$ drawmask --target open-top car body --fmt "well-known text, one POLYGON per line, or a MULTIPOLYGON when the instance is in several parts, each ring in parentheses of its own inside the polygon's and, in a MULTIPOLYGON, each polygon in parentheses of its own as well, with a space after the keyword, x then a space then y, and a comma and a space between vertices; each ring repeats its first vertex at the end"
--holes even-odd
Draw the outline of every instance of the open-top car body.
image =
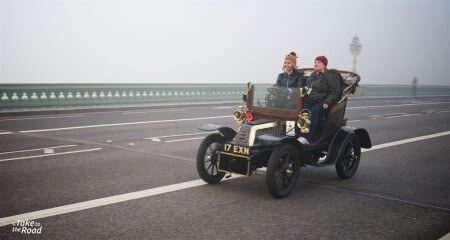
MULTIPOLYGON (((309 144, 301 144, 297 139, 300 133, 308 131, 310 112, 302 108, 304 88, 292 88, 276 86, 271 86, 264 92, 254 90, 258 87, 248 82, 247 94, 243 96, 245 105, 239 106, 234 115, 235 120, 239 123, 237 130, 212 124, 204 124, 198 127, 205 131, 216 131, 203 140, 198 150, 197 157, 197 169, 201 178, 208 183, 219 183, 225 175, 230 176, 234 174, 250 176, 256 173, 257 169, 266 168, 266 180, 268 189, 273 196, 280 198, 289 195, 294 188, 299 177, 301 167, 308 165, 313 166, 335 165, 338 176, 342 179, 349 179, 354 175, 359 165, 361 154, 361 148, 371 148, 371 142, 368 132, 364 129, 347 126, 347 120, 344 118, 348 96, 354 93, 361 76, 351 72, 334 70, 330 70, 328 74, 337 74, 341 80, 343 92, 341 98, 328 110, 326 115, 320 121, 317 129, 309 144)), ((305 79, 312 73, 314 69, 301 69, 305 79)))

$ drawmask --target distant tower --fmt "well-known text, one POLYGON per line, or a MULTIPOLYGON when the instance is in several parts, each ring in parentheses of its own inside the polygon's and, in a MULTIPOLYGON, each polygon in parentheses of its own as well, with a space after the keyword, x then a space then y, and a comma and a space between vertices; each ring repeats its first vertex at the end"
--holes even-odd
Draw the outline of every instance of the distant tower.
POLYGON ((362 47, 361 43, 359 41, 359 37, 356 35, 354 36, 349 48, 351 53, 353 56, 353 72, 357 73, 356 72, 356 68, 357 56, 360 54, 362 47))

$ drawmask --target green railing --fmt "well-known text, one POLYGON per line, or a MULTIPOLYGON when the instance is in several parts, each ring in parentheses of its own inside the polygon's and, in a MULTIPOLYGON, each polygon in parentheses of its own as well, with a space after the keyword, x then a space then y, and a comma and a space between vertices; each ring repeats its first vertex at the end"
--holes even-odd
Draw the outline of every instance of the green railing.
MULTIPOLYGON (((198 102, 239 101, 246 90, 246 84, 0 84, 0 109, 60 106, 105 105, 112 104, 152 103, 175 103, 198 102)), ((353 97, 370 96, 410 96, 414 93, 412 86, 392 85, 364 85, 359 88, 353 97)), ((450 95, 450 86, 418 86, 416 89, 416 95, 427 95, 431 96, 442 95, 450 95)), ((258 84, 255 92, 256 98, 261 98, 266 94, 265 89, 271 85, 267 84, 258 84)))

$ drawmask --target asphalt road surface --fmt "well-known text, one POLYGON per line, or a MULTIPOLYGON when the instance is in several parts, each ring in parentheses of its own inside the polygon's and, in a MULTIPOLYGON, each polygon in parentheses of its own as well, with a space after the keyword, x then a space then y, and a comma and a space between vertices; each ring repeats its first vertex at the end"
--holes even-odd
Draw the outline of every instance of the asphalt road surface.
POLYGON ((450 232, 450 97, 427 97, 421 98, 350 99, 347 111, 348 125, 368 129, 374 148, 363 153, 358 171, 352 179, 340 181, 333 166, 320 168, 310 167, 302 168, 299 182, 290 197, 275 200, 268 192, 263 171, 251 177, 232 178, 215 185, 206 185, 197 175, 195 164, 197 148, 206 134, 196 128, 206 122, 236 128, 232 115, 236 104, 214 104, 200 106, 121 108, 100 111, 86 110, 20 113, 0 116, 0 239, 439 239, 450 232))

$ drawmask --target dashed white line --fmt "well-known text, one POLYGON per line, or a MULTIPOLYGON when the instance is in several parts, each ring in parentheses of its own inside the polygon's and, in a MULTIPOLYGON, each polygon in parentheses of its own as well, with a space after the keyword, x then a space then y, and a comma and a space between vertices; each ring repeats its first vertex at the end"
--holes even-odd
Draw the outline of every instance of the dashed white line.
MULTIPOLYGON (((134 192, 119 195, 97 199, 63 206, 27 213, 12 216, 8 217, 0 218, 0 227, 12 224, 15 221, 19 219, 28 219, 26 220, 38 219, 62 214, 79 211, 83 210, 122 202, 161 194, 190 188, 204 185, 208 185, 202 180, 194 180, 192 181, 184 182, 150 189, 134 192)), ((238 178, 240 176, 234 176, 228 179, 238 178)))
POLYGON ((0 132, 0 136, 1 135, 13 134, 15 132, 0 132))
POLYGON ((64 118, 82 117, 86 115, 69 115, 65 116, 57 116, 39 117, 28 117, 16 118, 12 118, 0 119, 0 121, 11 121, 28 120, 45 119, 63 118, 64 118))
POLYGON ((449 135, 450 135, 450 131, 446 131, 444 132, 433 134, 417 137, 407 139, 391 142, 378 145, 374 146, 371 147, 373 148, 367 149, 362 149, 362 152, 366 152, 384 148, 400 145, 413 142, 420 141, 433 138, 449 135))
POLYGON ((68 127, 60 128, 46 129, 28 130, 20 131, 18 132, 25 133, 43 132, 56 131, 68 130, 81 129, 91 128, 104 127, 121 126, 130 125, 134 125, 145 124, 158 123, 173 122, 188 121, 203 120, 210 119, 227 118, 233 116, 231 115, 226 115, 222 116, 205 117, 195 118, 178 119, 158 120, 150 121, 134 122, 116 123, 110 124, 90 125, 82 126, 68 127))
POLYGON ((206 138, 204 137, 198 137, 196 138, 187 138, 183 139, 169 140, 165 141, 166 143, 177 142, 183 141, 196 140, 206 138))
POLYGON ((374 108, 392 107, 407 106, 424 105, 442 104, 446 104, 450 103, 450 102, 434 102, 430 103, 415 103, 405 104, 387 105, 381 105, 369 106, 351 107, 347 107, 347 109, 357 109, 374 108))
POLYGON ((144 138, 143 139, 147 140, 149 139, 154 141, 156 141, 152 139, 168 138, 171 137, 188 136, 195 135, 200 135, 209 134, 213 132, 201 132, 199 133, 194 133, 182 134, 170 135, 160 136, 144 138))
POLYGON ((387 119, 395 118, 404 117, 413 116, 420 115, 422 114, 403 114, 405 115, 394 116, 384 117, 387 119))
POLYGON ((63 155, 78 153, 88 152, 101 150, 103 148, 92 148, 94 149, 90 149, 74 151, 58 153, 48 154, 31 156, 21 157, 4 159, 0 159, 0 162, 10 161, 17 160, 34 158, 38 158, 50 156, 63 155))
POLYGON ((231 106, 221 106, 217 107, 212 107, 209 109, 229 109, 234 107, 231 106))
POLYGON ((33 149, 21 150, 12 151, 6 152, 1 152, 0 155, 5 154, 18 153, 23 152, 36 151, 48 149, 51 149, 64 148, 77 146, 76 144, 74 145, 64 145, 49 147, 33 149))
POLYGON ((149 113, 166 112, 183 111, 186 109, 170 109, 168 110, 156 110, 142 111, 130 112, 126 112, 120 113, 125 115, 132 114, 142 114, 149 113))
MULTIPOLYGON (((12 224, 15 220, 22 219, 33 220, 78 211, 112 204, 157 195, 204 185, 208 184, 201 180, 195 180, 176 184, 174 184, 135 192, 134 192, 97 199, 68 205, 21 214, 0 218, 0 227, 12 224)), ((450 131, 449 131, 412 138, 402 140, 374 146, 366 151, 370 151, 417 141, 449 135, 450 131)), ((240 177, 241 176, 235 175, 229 179, 231 179, 240 177)))

